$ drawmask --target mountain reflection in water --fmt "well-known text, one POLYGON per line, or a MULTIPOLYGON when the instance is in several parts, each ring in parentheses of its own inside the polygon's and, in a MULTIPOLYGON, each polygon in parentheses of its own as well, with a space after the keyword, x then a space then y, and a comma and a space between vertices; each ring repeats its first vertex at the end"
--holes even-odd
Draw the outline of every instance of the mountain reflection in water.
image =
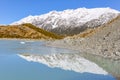
POLYGON ((38 41, 32 41, 14 40, 1 40, 0 43, 0 80, 117 80, 109 73, 113 74, 118 75, 117 78, 119 78, 119 64, 117 63, 112 62, 108 60, 103 60, 93 56, 89 56, 88 54, 88 57, 83 56, 78 52, 76 55, 76 51, 51 47, 49 47, 42 45, 46 42, 38 41), (20 44, 20 42, 25 42, 25 44, 20 44), (26 54, 18 54, 20 53, 28 53, 26 54), (104 62, 104 66, 103 64, 104 62), (52 54, 53 53, 55 54, 52 54), (20 56, 22 57, 19 57, 20 56))
POLYGON ((46 65, 52 68, 56 68, 54 67, 60 68, 66 70, 71 70, 77 72, 84 73, 86 72, 96 74, 100 74, 107 75, 108 73, 103 69, 93 62, 90 61, 80 56, 78 55, 80 54, 70 54, 60 53, 62 54, 58 53, 60 54, 49 54, 43 55, 31 54, 27 54, 19 55, 19 56, 28 61, 31 61, 41 63, 46 65))
POLYGON ((95 63, 101 67, 105 70, 110 74, 111 74, 117 78, 117 80, 120 80, 120 60, 116 61, 115 61, 111 59, 106 59, 102 57, 95 55, 97 56, 93 55, 92 55, 88 53, 83 53, 85 54, 78 54, 81 56, 95 63))

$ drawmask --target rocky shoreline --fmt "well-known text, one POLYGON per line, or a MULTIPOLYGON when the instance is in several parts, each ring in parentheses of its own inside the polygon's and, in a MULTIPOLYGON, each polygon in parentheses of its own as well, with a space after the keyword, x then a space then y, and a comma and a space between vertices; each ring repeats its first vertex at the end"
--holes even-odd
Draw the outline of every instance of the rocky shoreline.
POLYGON ((89 34, 89 36, 81 38, 81 37, 72 38, 68 37, 64 39, 60 40, 58 40, 50 42, 47 43, 48 46, 52 46, 57 47, 70 49, 77 50, 83 53, 88 53, 101 56, 105 58, 108 58, 114 60, 120 60, 120 16, 118 17, 112 21, 106 24, 99 28, 95 29, 95 31, 89 34))

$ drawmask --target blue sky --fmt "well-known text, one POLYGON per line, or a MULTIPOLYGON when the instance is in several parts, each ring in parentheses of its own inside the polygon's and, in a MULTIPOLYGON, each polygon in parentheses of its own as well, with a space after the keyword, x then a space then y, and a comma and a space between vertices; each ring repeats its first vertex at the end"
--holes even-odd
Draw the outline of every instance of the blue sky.
POLYGON ((9 24, 15 21, 20 20, 20 19, 30 15, 38 15, 42 14, 47 13, 50 11, 54 10, 61 11, 67 9, 73 9, 85 7, 88 8, 104 7, 109 7, 120 11, 120 0, 0 0, 0 24, 9 24))

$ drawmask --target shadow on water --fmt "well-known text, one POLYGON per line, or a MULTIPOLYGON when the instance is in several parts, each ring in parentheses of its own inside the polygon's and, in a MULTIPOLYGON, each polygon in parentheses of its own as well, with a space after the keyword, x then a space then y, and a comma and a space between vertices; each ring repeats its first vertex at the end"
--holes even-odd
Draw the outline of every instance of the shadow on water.
POLYGON ((104 69, 110 74, 116 77, 117 80, 120 80, 120 59, 119 61, 115 61, 110 59, 106 59, 104 58, 99 56, 86 53, 82 54, 84 53, 80 54, 80 56, 82 56, 87 59, 94 62, 95 63, 104 69))
MULTIPOLYGON (((107 72, 100 67, 98 66, 92 62, 87 60, 80 56, 80 54, 71 54, 73 53, 69 54, 62 53, 56 54, 50 54, 46 55, 45 53, 45 55, 37 54, 31 54, 27 53, 29 54, 20 54, 19 56, 24 59, 28 61, 29 62, 36 62, 42 64, 40 63, 47 65, 48 67, 56 69, 56 68, 61 69, 67 71, 77 72, 75 74, 79 73, 78 79, 77 79, 75 78, 76 80, 80 80, 79 79, 82 80, 115 80, 111 75, 107 74, 107 72)), ((71 77, 70 80, 72 80, 71 77)))
POLYGON ((16 55, 8 55, 6 56, 0 57, 0 80, 115 80, 112 76, 108 75, 99 74, 95 74, 86 72, 81 73, 68 70, 64 70, 60 68, 52 68, 42 64, 34 62, 29 62, 21 58, 16 55))
POLYGON ((33 42, 23 41, 26 43, 22 44, 24 43, 21 44, 21 40, 11 40, 13 41, 7 40, 1 40, 0 43, 0 80, 24 80, 22 79, 31 80, 49 80, 47 79, 52 80, 115 80, 114 77, 106 73, 107 72, 115 76, 118 80, 120 79, 119 74, 120 76, 120 62, 102 58, 100 57, 87 54, 76 53, 69 50, 43 46, 44 42, 37 41, 33 42), (27 54, 21 54, 15 55, 18 53, 29 53, 27 54))

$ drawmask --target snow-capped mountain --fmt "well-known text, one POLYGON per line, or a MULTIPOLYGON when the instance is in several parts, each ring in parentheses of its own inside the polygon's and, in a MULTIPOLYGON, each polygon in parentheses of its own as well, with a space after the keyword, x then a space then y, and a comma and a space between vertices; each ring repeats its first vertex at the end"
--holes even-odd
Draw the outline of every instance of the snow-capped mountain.
POLYGON ((27 23, 32 23, 34 25, 44 29, 50 31, 60 34, 69 34, 67 35, 73 34, 77 34, 86 29, 86 28, 90 28, 97 27, 117 17, 120 13, 119 11, 109 8, 97 8, 89 9, 83 8, 79 8, 74 10, 72 9, 70 9, 62 11, 52 11, 46 14, 35 16, 31 16, 31 15, 27 17, 22 19, 19 21, 12 23, 12 25, 27 23))
POLYGON ((83 73, 85 72, 97 74, 102 74, 107 75, 108 73, 103 69, 93 62, 91 62, 88 60, 82 57, 78 54, 65 54, 61 53, 63 54, 54 54, 40 55, 30 54, 26 56, 27 55, 19 55, 20 57, 28 61, 31 61, 41 63, 47 65, 48 67, 55 68, 55 67, 60 68, 66 70, 71 70, 77 72, 83 73))

